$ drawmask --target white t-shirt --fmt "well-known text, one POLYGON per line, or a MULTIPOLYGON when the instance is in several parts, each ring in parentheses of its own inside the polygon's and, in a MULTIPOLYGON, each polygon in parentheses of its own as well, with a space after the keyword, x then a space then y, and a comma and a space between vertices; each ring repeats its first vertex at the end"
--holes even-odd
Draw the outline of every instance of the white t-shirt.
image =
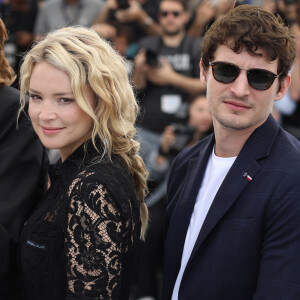
POLYGON ((208 161, 204 176, 203 181, 199 190, 190 222, 187 232, 184 247, 181 261, 181 265, 173 291, 172 300, 177 300, 180 285, 184 271, 189 259, 195 244, 204 221, 210 208, 215 196, 228 172, 237 157, 222 158, 224 157, 217 157, 214 153, 214 149, 208 161))

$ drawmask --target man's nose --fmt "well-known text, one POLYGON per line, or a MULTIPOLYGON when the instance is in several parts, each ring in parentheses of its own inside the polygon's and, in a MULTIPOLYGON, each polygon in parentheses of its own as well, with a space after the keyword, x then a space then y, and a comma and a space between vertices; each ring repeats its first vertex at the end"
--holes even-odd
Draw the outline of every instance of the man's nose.
POLYGON ((237 96, 237 97, 242 98, 245 96, 248 96, 250 93, 250 86, 247 77, 247 71, 245 70, 241 70, 238 76, 234 82, 230 84, 231 86, 230 88, 232 93, 237 96))

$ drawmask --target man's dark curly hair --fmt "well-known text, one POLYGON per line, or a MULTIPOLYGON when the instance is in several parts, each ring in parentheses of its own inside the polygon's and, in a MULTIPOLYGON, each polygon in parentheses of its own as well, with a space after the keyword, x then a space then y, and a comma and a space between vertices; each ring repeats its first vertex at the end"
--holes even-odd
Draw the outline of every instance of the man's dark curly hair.
POLYGON ((288 27, 285 26, 280 16, 277 16, 262 9, 262 8, 249 5, 240 5, 230 11, 221 18, 214 22, 210 28, 206 33, 201 47, 202 55, 202 64, 205 71, 209 66, 209 61, 213 60, 216 49, 221 45, 227 45, 236 53, 240 53, 245 46, 249 54, 256 56, 260 54, 254 52, 261 47, 265 52, 268 60, 273 61, 278 58, 278 73, 281 79, 285 78, 291 68, 295 58, 295 41, 288 27))

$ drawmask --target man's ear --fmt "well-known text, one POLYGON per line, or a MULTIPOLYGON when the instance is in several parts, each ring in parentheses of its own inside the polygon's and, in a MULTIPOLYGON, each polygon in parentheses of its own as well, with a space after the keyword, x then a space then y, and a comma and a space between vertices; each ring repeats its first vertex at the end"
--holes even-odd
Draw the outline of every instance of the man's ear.
POLYGON ((290 85, 291 79, 291 75, 289 74, 288 73, 287 77, 282 80, 280 84, 280 89, 277 93, 276 98, 275 96, 275 101, 277 101, 283 98, 287 91, 290 85))
POLYGON ((203 67, 202 60, 201 58, 199 65, 200 69, 200 78, 201 82, 205 84, 207 83, 206 80, 206 74, 203 67))

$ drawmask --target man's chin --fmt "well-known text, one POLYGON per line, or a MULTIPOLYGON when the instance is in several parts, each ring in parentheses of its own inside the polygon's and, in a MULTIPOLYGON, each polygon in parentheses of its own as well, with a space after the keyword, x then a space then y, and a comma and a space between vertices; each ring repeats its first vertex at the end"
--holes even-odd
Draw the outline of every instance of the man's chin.
POLYGON ((243 120, 243 118, 238 116, 233 116, 229 117, 221 116, 223 117, 218 116, 216 119, 219 124, 220 124, 225 128, 235 130, 245 130, 245 129, 253 127, 255 125, 251 122, 246 120, 243 120))
POLYGON ((180 30, 172 30, 174 31, 170 30, 165 30, 164 33, 165 35, 170 36, 175 36, 179 34, 180 32, 180 30))

